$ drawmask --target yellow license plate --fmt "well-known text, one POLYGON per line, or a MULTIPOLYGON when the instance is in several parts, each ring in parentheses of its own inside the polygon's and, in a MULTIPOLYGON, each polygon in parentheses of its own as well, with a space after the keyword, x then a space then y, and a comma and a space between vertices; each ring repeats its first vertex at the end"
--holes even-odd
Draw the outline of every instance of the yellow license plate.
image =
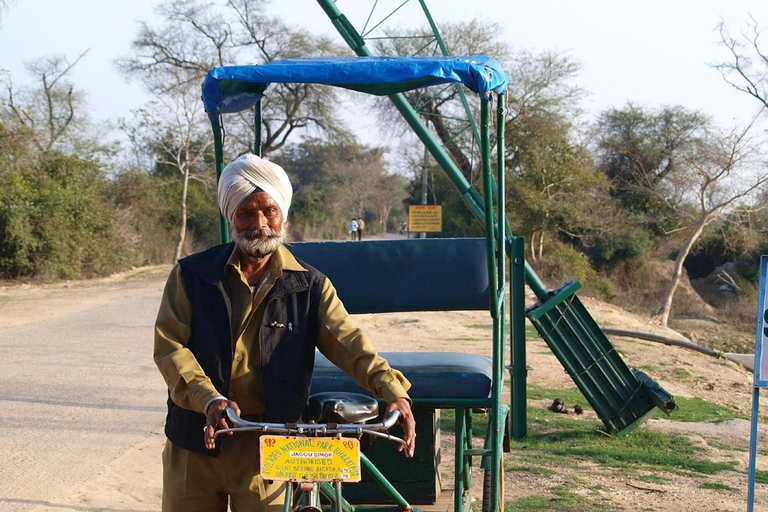
POLYGON ((331 481, 356 482, 360 481, 360 445, 357 439, 314 438, 275 436, 260 436, 260 465, 262 478, 270 480, 303 481, 331 481))

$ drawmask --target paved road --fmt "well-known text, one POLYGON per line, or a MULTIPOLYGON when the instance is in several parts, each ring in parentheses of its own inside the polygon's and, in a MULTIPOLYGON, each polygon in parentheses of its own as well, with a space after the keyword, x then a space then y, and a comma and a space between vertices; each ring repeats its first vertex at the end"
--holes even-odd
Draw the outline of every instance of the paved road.
MULTIPOLYGON (((157 433, 164 418, 164 385, 152 361, 152 327, 162 291, 163 279, 113 284, 108 293, 85 309, 47 319, 46 300, 29 303, 40 312, 41 321, 0 330, 0 427, 3 433, 0 445, 0 511, 64 510, 117 511, 120 507, 83 507, 65 503, 60 498, 83 484, 104 473, 112 463, 132 448, 144 443, 151 432, 157 433)), ((87 289, 74 292, 72 300, 78 300, 78 295, 93 293, 87 289)))

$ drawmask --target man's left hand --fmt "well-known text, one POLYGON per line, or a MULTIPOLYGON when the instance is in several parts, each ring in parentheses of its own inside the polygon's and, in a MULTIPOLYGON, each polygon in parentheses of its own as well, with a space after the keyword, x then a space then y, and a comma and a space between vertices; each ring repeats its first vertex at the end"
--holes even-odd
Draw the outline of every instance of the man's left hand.
POLYGON ((415 429, 415 420, 411 409, 411 405, 409 400, 405 398, 400 398, 388 405, 385 411, 385 417, 395 410, 399 411, 401 416, 400 421, 404 431, 404 437, 405 445, 400 445, 398 451, 405 451, 406 457, 413 457, 415 448, 415 440, 416 436, 415 429))

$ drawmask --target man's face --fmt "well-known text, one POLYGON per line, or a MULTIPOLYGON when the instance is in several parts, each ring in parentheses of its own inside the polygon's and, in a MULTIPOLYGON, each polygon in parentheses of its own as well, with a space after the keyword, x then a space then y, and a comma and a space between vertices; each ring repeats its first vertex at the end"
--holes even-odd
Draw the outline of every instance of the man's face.
POLYGON ((260 259, 274 252, 285 240, 284 219, 278 206, 269 195, 263 192, 255 192, 246 198, 237 208, 234 220, 234 239, 239 249, 250 257, 260 259))

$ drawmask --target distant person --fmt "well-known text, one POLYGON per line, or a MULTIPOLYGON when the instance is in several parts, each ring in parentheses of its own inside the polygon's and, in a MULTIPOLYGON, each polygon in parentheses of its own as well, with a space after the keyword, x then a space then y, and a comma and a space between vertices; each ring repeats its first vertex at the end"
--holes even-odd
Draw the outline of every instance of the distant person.
POLYGON ((363 234, 363 232, 365 228, 365 222, 361 216, 357 221, 358 226, 357 231, 357 240, 362 240, 363 234))
POLYGON ((350 222, 349 226, 350 234, 350 239, 354 241, 357 237, 357 233, 359 226, 355 218, 353 217, 350 222))
POLYGON ((400 226, 400 234, 403 235, 407 235, 408 233, 408 226, 406 221, 403 221, 400 226))

